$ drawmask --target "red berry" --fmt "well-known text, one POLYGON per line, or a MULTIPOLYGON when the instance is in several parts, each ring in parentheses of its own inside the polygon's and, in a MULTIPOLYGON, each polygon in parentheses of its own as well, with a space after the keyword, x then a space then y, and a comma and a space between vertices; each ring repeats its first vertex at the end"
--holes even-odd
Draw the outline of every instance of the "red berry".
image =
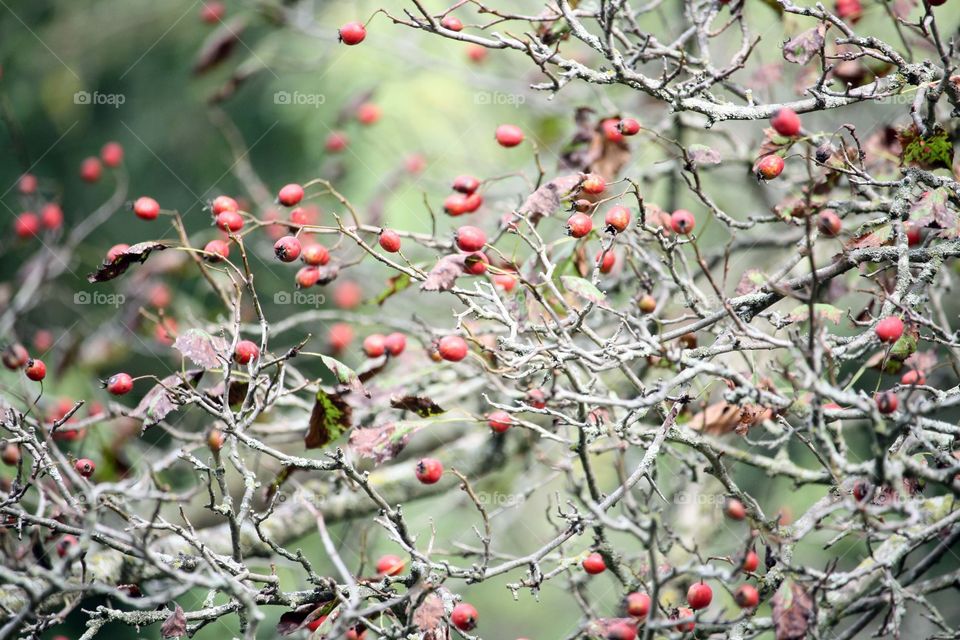
POLYGON ((695 219, 692 213, 684 209, 680 209, 673 212, 670 217, 670 221, 671 229, 676 233, 683 235, 690 234, 695 226, 695 219))
POLYGON ((603 177, 596 174, 588 174, 583 181, 581 185, 581 189, 588 194, 594 194, 594 195, 602 193, 606 187, 606 183, 603 177))
POLYGON ((520 128, 514 125, 504 124, 497 127, 495 134, 496 141, 502 146, 507 148, 514 147, 522 143, 524 139, 524 133, 520 128))
POLYGON ((453 190, 468 195, 473 193, 480 187, 480 181, 475 177, 468 175, 461 175, 454 179, 452 186, 453 190))
POLYGON ((870 492, 871 486, 868 482, 861 480, 856 480, 853 486, 852 494, 856 501, 862 502, 866 499, 870 492))
POLYGON ((734 594, 735 602, 742 608, 755 608, 759 603, 759 594, 756 588, 748 584, 744 584, 737 588, 734 594))
POLYGON ((456 233, 456 242, 459 249, 466 252, 473 252, 480 251, 486 243, 487 238, 484 232, 480 229, 474 226, 464 225, 459 228, 456 233))
POLYGON ((568 234, 575 238, 581 238, 589 234, 592 229, 593 225, 591 217, 583 213, 578 213, 573 214, 568 220, 566 226, 568 234))
POLYGON ((359 22, 350 22, 339 28, 339 38, 341 42, 347 45, 355 45, 360 43, 366 38, 366 30, 364 25, 359 22))
POLYGON ((312 266, 319 266, 326 265, 329 261, 330 257, 328 249, 323 245, 315 243, 308 245, 302 249, 301 260, 305 263, 312 266))
POLYGON ((433 484, 439 481, 443 473, 443 465, 439 460, 432 458, 424 458, 418 461, 415 470, 415 474, 418 480, 424 484, 433 484))
POLYGON ((901 384, 906 385, 922 385, 926 384, 926 379, 923 372, 915 369, 912 369, 904 373, 901 379, 901 384))
POLYGON ((835 7, 837 16, 852 23, 858 22, 862 15, 862 6, 860 0, 837 0, 835 7))
POLYGON ((458 629, 462 631, 470 631, 476 627, 478 620, 478 613, 475 607, 467 603, 459 603, 453 609, 451 616, 451 620, 458 629))
POLYGON ((601 123, 601 128, 606 139, 612 142, 622 142, 624 137, 619 127, 619 120, 612 118, 608 119, 604 119, 601 123))
POLYGON ((394 576, 398 575, 403 572, 405 565, 404 560, 398 556, 387 554, 380 557, 376 563, 376 572, 381 575, 394 576))
POLYGON ((297 274, 295 276, 295 282, 298 288, 303 289, 312 287, 319 281, 320 275, 319 270, 313 266, 305 266, 298 270, 297 274))
POLYGON ((0 459, 5 464, 9 466, 16 466, 21 461, 21 454, 20 449, 15 443, 7 443, 0 455, 0 459))
POLYGON ((606 640, 636 640, 637 632, 635 626, 625 621, 619 621, 612 624, 608 629, 606 633, 606 640))
POLYGON ((516 275, 508 273, 499 273, 492 276, 494 284, 499 288, 505 292, 508 293, 514 289, 518 281, 518 279, 516 275))
POLYGON ((727 517, 733 520, 740 521, 746 519, 746 510, 742 502, 735 498, 729 498, 725 501, 724 508, 724 512, 727 517))
POLYGON ((909 223, 905 228, 908 242, 908 246, 912 247, 920 244, 922 237, 921 235, 922 231, 920 227, 909 223))
POLYGON ((80 171, 80 176, 83 181, 91 183, 98 181, 102 173, 102 166, 100 160, 95 157, 88 157, 82 161, 80 171))
POLYGON ((55 230, 61 227, 63 223, 64 217, 62 209, 58 203, 48 203, 43 206, 40 215, 41 223, 44 228, 51 230, 55 230))
POLYGON ((842 226, 842 222, 838 215, 832 210, 828 209, 820 212, 818 216, 817 225, 820 232, 827 237, 835 237, 840 233, 842 226))
POLYGON ((405 350, 407 341, 406 337, 403 333, 395 332, 386 336, 384 343, 387 351, 393 356, 398 356, 405 350))
POLYGON ((879 321, 875 328, 876 335, 881 342, 890 343, 894 343, 899 340, 903 333, 904 329, 904 325, 901 319, 895 316, 889 316, 879 321))
POLYGON ((656 309, 657 303, 656 299, 651 294, 644 294, 638 302, 638 307, 641 312, 647 314, 652 313, 656 309))
POLYGON ((640 131, 641 127, 639 122, 632 118, 624 118, 619 121, 618 126, 621 133, 625 136, 631 136, 635 135, 640 131))
POLYGON ((495 433, 502 433, 508 430, 513 422, 510 414, 501 410, 499 410, 492 413, 488 416, 488 425, 495 433))
POLYGON ((606 565, 603 556, 597 552, 593 552, 586 557, 582 562, 583 569, 589 574, 593 575, 601 573, 606 570, 606 565))
POLYGON ((113 262, 130 248, 130 245, 124 243, 120 243, 113 246, 109 249, 106 255, 106 262, 111 263, 113 262))
POLYGON ((328 152, 335 153, 343 151, 348 146, 348 138, 344 132, 334 131, 329 134, 325 142, 325 148, 328 152))
POLYGON ((609 250, 605 253, 602 252, 597 254, 596 260, 599 264, 599 268, 600 272, 605 274, 610 272, 616 264, 616 254, 611 250, 609 250))
POLYGON ((239 205, 235 199, 228 196, 222 195, 217 197, 212 201, 211 208, 212 214, 215 216, 224 212, 233 212, 235 213, 239 211, 239 205))
POLYGON ((235 232, 243 228, 244 222, 242 216, 238 213, 230 211, 226 211, 217 215, 215 220, 216 226, 225 231, 230 232, 235 232))
POLYGON ((339 352, 346 348, 352 341, 354 336, 354 332, 350 324, 344 323, 334 323, 330 328, 328 335, 328 342, 332 351, 339 352))
POLYGON ((46 374, 46 367, 43 361, 38 359, 31 359, 26 362, 25 373, 29 379, 35 381, 40 381, 44 379, 46 374))
POLYGON ((445 212, 449 215, 455 217, 467 213, 468 208, 467 195, 460 193, 453 193, 446 198, 443 205, 445 212))
POLYGON ((778 134, 787 137, 793 137, 799 135, 801 128, 801 122, 799 116, 792 109, 786 108, 781 108, 770 120, 771 125, 778 134))
POLYGON ((527 403, 532 407, 536 409, 544 409, 546 406, 546 395, 541 389, 532 389, 527 394, 527 403))
POLYGON ((12 343, 5 348, 0 356, 5 367, 10 370, 16 370, 26 365, 30 358, 26 348, 22 345, 18 343, 12 343))
POLYGON ((160 205, 155 199, 145 196, 137 199, 133 205, 133 210, 136 216, 144 220, 153 220, 158 217, 160 209, 160 205))
POLYGON ((451 335, 442 337, 438 344, 438 350, 442 359, 449 361, 455 362, 463 360, 466 356, 468 352, 468 346, 466 341, 460 336, 451 335))
POLYGON ((109 378, 106 384, 106 388, 108 392, 114 395, 123 395, 131 391, 133 387, 133 381, 130 375, 126 373, 117 373, 109 378))
POLYGON ((335 305, 340 308, 349 310, 357 307, 362 301, 362 291, 358 284, 352 281, 344 281, 337 285, 333 294, 335 305))
POLYGON ((241 340, 236 345, 234 353, 234 359, 240 364, 244 365, 258 358, 260 353, 259 347, 253 342, 249 340, 241 340))
POLYGON ((100 157, 104 165, 110 168, 116 168, 122 163, 124 155, 124 151, 122 146, 119 143, 111 141, 106 143, 101 149, 100 153, 100 157))
POLYGON ((775 179, 782 173, 785 164, 783 158, 775 154, 770 154, 759 160, 755 168, 757 178, 765 181, 775 179))
POLYGON ((204 250, 207 255, 203 256, 205 260, 212 263, 217 263, 229 257, 230 249, 229 242, 221 239, 215 239, 210 241, 205 245, 204 250))
POLYGON ((357 110, 356 117, 359 122, 364 125, 371 125, 375 123, 380 119, 382 112, 379 106, 373 103, 366 102, 360 105, 357 110))
POLYGON ((92 460, 85 458, 81 458, 75 462, 74 467, 77 473, 83 477, 88 478, 92 476, 95 470, 96 466, 92 460))
POLYGON ((464 197, 463 206, 465 213, 472 213, 478 210, 482 206, 483 198, 480 193, 474 192, 464 197))
POLYGON ((220 22, 226 13, 226 5, 218 0, 212 0, 204 3, 201 8, 200 15, 201 20, 207 24, 216 24, 220 22))
POLYGON ((463 28, 463 24, 461 20, 452 15, 446 15, 441 21, 441 26, 449 30, 457 32, 461 31, 463 28))
POLYGON ((877 393, 875 396, 875 401, 878 411, 882 414, 891 414, 896 412, 899 403, 898 396, 891 391, 877 393))
POLYGON ((19 179, 17 185, 19 192, 24 195, 30 195, 36 192, 38 185, 38 179, 33 174, 25 173, 19 179))
POLYGON ((306 206, 294 208, 290 213, 290 221, 297 225, 315 225, 319 217, 319 209, 314 205, 304 205, 306 206))
POLYGON ((742 565, 742 569, 747 572, 755 572, 759 566, 759 559, 758 554, 754 551, 750 549, 745 556, 742 565))
POLYGON ((73 547, 78 544, 78 540, 74 535, 66 534, 57 542, 56 549, 58 556, 62 558, 67 556, 72 548, 73 547))
POLYGON ((404 159, 404 167, 407 172, 411 174, 418 174, 426 167, 426 159, 420 154, 411 154, 404 159))
POLYGON ((395 253, 399 251, 401 247, 401 239, 399 235, 396 231, 385 229, 383 229, 379 237, 379 243, 382 249, 390 253, 395 253))
POLYGON ((296 205, 304 198, 304 190, 302 186, 298 184, 291 183, 286 185, 279 190, 278 197, 279 204, 290 207, 296 205))
POLYGON ((226 437, 224 433, 218 429, 213 428, 208 434, 207 439, 207 445, 210 450, 214 452, 218 452, 222 449, 226 439, 226 437))
POLYGON ((385 338, 382 334, 372 334, 363 340, 363 349, 368 358, 377 358, 383 356, 386 351, 385 338))
POLYGON ((608 231, 624 232, 630 223, 631 216, 628 208, 621 206, 615 206, 606 212, 605 221, 608 231))
POLYGON ((633 592, 627 595, 626 610, 631 617, 642 619, 646 617, 650 611, 651 601, 650 596, 645 593, 637 592, 633 592))
POLYGON ((698 582, 691 585, 687 593, 687 600, 688 604, 692 609, 697 610, 708 607, 712 600, 712 590, 709 585, 702 582, 698 582))
POLYGON ((484 46, 476 44, 469 44, 466 48, 466 52, 469 59, 473 62, 478 64, 484 61, 488 54, 487 50, 484 46))
POLYGON ((41 226, 40 218, 33 212, 22 212, 16 219, 14 225, 14 231, 17 236, 22 239, 27 239, 36 235, 39 233, 41 226))
POLYGON ((276 241, 274 245, 274 252, 277 258, 284 262, 294 262, 301 254, 301 245, 299 240, 293 236, 284 236, 276 241))

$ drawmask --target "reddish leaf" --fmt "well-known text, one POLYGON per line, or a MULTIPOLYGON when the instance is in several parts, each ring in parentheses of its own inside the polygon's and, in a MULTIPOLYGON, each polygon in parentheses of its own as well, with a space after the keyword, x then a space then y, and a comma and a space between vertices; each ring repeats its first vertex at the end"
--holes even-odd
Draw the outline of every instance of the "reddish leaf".
POLYGON ((783 56, 787 61, 797 64, 804 65, 808 63, 814 56, 820 54, 823 49, 827 25, 821 22, 816 26, 807 30, 785 43, 782 50, 783 56))
POLYGON ((163 623, 161 627, 161 636, 164 638, 180 637, 186 635, 186 621, 184 611, 178 603, 174 611, 163 623))
POLYGON ((128 248, 121 253, 112 261, 104 261, 96 272, 92 273, 87 276, 88 281, 92 283, 109 281, 123 274, 134 263, 145 263, 151 252, 164 250, 171 245, 156 241, 149 241, 136 244, 128 248))
POLYGON ((426 291, 446 291, 453 288, 458 277, 464 273, 464 269, 466 254, 453 254, 442 257, 430 272, 425 281, 421 284, 420 289, 426 291))
POLYGON ((228 345, 227 341, 221 337, 212 335, 201 329, 194 328, 181 333, 174 342, 172 346, 200 367, 207 369, 216 368, 223 364, 228 345))
POLYGON ((305 437, 305 445, 307 449, 319 448, 339 438, 351 426, 352 414, 352 409, 344 400, 341 394, 329 394, 320 389, 317 394, 313 410, 310 417, 308 432, 305 437))
POLYGON ((245 17, 239 16, 231 21, 221 24, 206 40, 202 46, 194 62, 193 72, 198 75, 204 73, 220 64, 231 54, 247 25, 245 17))
POLYGON ((204 370, 187 370, 183 379, 180 373, 170 375, 163 379, 146 394, 136 408, 131 412, 129 416, 143 421, 143 429, 160 422, 170 413, 180 406, 179 401, 168 389, 186 389, 198 382, 203 375, 204 370))
POLYGON ((543 217, 552 215, 560 208, 562 200, 577 188, 583 180, 583 176, 579 174, 572 174, 558 177, 542 185, 530 195, 518 209, 519 213, 527 214, 533 224, 543 217))
POLYGON ((792 581, 785 581, 771 600, 776 640, 804 640, 807 636, 807 632, 813 613, 813 606, 811 597, 801 585, 792 581))

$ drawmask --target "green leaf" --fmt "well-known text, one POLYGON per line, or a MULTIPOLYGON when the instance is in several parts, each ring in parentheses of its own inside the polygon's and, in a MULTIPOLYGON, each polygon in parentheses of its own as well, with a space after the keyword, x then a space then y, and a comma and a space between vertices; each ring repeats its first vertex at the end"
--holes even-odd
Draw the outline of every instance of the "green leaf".
POLYGON ((902 361, 911 355, 916 352, 918 344, 918 337, 916 333, 912 331, 905 331, 898 341, 892 346, 889 354, 891 358, 902 361))
POLYGON ((348 386, 355 391, 363 392, 363 386, 357 373, 338 360, 329 356, 321 355, 321 361, 334 376, 338 383, 348 386))
POLYGON ((561 276, 560 279, 565 288, 591 303, 601 305, 605 302, 606 298, 604 293, 586 279, 573 276, 561 276))
MULTIPOLYGON (((814 314, 834 324, 839 324, 843 316, 842 311, 832 305, 823 303, 814 303, 814 314)), ((808 305, 798 305, 790 314, 789 319, 795 322, 805 321, 809 319, 809 309, 808 305)))
POLYGON ((401 273, 388 279, 388 288, 384 290, 374 298, 377 305, 382 305, 387 299, 409 287, 411 283, 411 279, 409 275, 405 273, 401 273))
POLYGON ((352 409, 343 399, 341 394, 328 394, 322 388, 317 394, 314 407, 310 417, 309 428, 305 438, 305 445, 307 449, 320 448, 340 438, 351 426, 352 409))
POLYGON ((925 137, 920 135, 914 124, 897 132, 902 146, 901 165, 912 165, 927 169, 943 168, 951 169, 953 158, 953 144, 947 131, 939 127, 935 129, 925 137))

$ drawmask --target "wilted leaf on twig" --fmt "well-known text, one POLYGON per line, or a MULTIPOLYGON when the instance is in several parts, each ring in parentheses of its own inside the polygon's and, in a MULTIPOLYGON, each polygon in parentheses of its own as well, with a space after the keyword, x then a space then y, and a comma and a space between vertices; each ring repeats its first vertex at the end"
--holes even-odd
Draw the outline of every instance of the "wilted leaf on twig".
POLYGON ((802 65, 806 64, 816 55, 820 53, 823 49, 827 25, 822 22, 816 26, 811 28, 796 36, 784 44, 782 53, 784 58, 790 62, 802 65))
POLYGON ((329 394, 321 389, 317 393, 313 410, 310 417, 308 431, 305 437, 305 445, 307 449, 320 448, 337 439, 351 427, 352 409, 343 399, 340 394, 329 394))
POLYGON ((943 230, 940 235, 951 238, 960 235, 960 229, 958 225, 957 214, 948 207, 948 194, 946 188, 940 188, 924 192, 910 208, 910 219, 913 224, 922 227, 935 227, 943 230))
POLYGON ((427 291, 446 291, 452 289, 458 277, 464 273, 465 254, 452 254, 440 258, 437 263, 428 275, 425 281, 421 284, 420 289, 427 291))
POLYGON ((339 384, 346 386, 352 391, 364 392, 364 388, 362 382, 356 372, 335 358, 321 354, 321 361, 334 376, 339 384))
POLYGON ((133 418, 143 420, 143 428, 157 424, 180 405, 170 390, 185 389, 197 383, 203 375, 203 370, 198 369, 185 371, 186 382, 179 373, 170 375, 163 379, 145 395, 137 406, 129 415, 133 418))
POLYGON ((583 176, 579 174, 573 174, 558 177, 542 185, 531 194, 518 209, 519 213, 528 215, 534 225, 543 217, 552 215, 560 208, 562 200, 577 188, 583 180, 583 176))
POLYGON ((804 640, 807 636, 807 632, 811 618, 813 607, 812 600, 804 588, 798 583, 791 581, 785 581, 771 600, 776 640, 804 640))
POLYGON ((191 328, 179 335, 172 346, 200 367, 207 369, 215 368, 223 364, 222 355, 226 353, 228 345, 226 340, 221 337, 212 335, 201 329, 191 328))
POLYGON ((208 37, 202 46, 194 62, 193 71, 197 76, 215 67, 224 61, 231 54, 247 25, 247 19, 243 16, 239 16, 230 21, 223 23, 212 33, 208 37))
MULTIPOLYGON (((831 322, 838 325, 843 316, 843 312, 833 305, 822 303, 815 303, 813 311, 815 315, 831 322)), ((790 320, 794 322, 800 322, 809 320, 810 311, 808 305, 799 305, 793 309, 788 318, 790 320)))
POLYGON ((746 405, 740 406, 722 401, 708 406, 701 412, 692 417, 688 424, 690 428, 708 435, 722 435, 733 432, 744 435, 750 427, 764 420, 770 419, 772 415, 772 410, 756 405, 746 405))
POLYGON ((428 417, 439 414, 445 411, 432 400, 424 396, 414 395, 406 395, 408 396, 396 397, 391 398, 391 407, 415 412, 422 417, 428 417))
POLYGON ((86 277, 90 283, 103 282, 111 280, 123 274, 134 263, 142 263, 146 261, 152 251, 162 251, 171 245, 157 241, 148 241, 133 245, 125 250, 111 261, 104 261, 98 268, 96 272, 90 274, 86 277))
POLYGON ((722 159, 720 153, 716 150, 701 144, 691 144, 688 148, 688 154, 691 163, 695 166, 714 165, 720 163, 722 159))
POLYGON ((174 611, 161 625, 161 637, 166 638, 182 637, 186 634, 186 621, 184 612, 180 605, 176 604, 174 611))
POLYGON ((583 278, 572 276, 561 276, 560 279, 565 288, 591 303, 603 306, 606 300, 605 294, 601 291, 589 281, 583 278))

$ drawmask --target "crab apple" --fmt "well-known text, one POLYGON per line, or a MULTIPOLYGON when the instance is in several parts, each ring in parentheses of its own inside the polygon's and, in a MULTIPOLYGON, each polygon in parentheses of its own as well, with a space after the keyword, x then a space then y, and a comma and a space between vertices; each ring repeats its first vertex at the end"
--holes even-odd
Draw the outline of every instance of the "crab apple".
POLYGON ((460 175, 454 179, 452 186, 453 190, 468 195, 473 193, 480 187, 480 181, 476 177, 468 175, 460 175))
POLYGON ((356 115, 357 121, 364 125, 371 125, 376 123, 381 118, 382 112, 381 108, 377 105, 369 102, 364 102, 357 109, 356 115))
POLYGON ((738 606, 742 608, 755 608, 759 603, 759 593, 756 588, 748 584, 744 584, 737 588, 734 594, 734 599, 738 606))
POLYGON ((479 193, 475 192, 464 196, 463 205, 465 213, 472 213, 478 210, 483 205, 483 198, 479 193))
POLYGON ((755 572, 759 566, 759 559, 758 554, 754 551, 750 549, 745 556, 742 565, 742 569, 747 572, 755 572))
POLYGON ((852 23, 857 22, 862 16, 862 6, 860 0, 836 0, 835 9, 837 16, 852 23))
POLYGON ((655 298, 650 294, 645 294, 638 300, 638 308, 642 313, 647 314, 652 313, 656 309, 657 303, 655 298))
POLYGON ((366 30, 364 25, 359 22, 350 22, 343 25, 339 30, 339 38, 342 43, 348 45, 356 45, 362 42, 366 36, 366 30))
POLYGON ((30 358, 26 348, 22 345, 18 343, 12 343, 5 348, 0 356, 5 367, 10 370, 16 370, 26 365, 30 358))
POLYGON ((742 502, 735 498, 728 498, 724 504, 724 514, 732 520, 741 521, 746 518, 746 510, 742 502))
POLYGON ((109 249, 106 255, 106 262, 110 263, 114 262, 117 258, 124 254, 130 247, 130 245, 124 243, 120 243, 113 246, 109 249))
POLYGON ((329 261, 330 257, 328 249, 324 245, 317 243, 313 243, 303 247, 301 255, 301 260, 308 265, 315 266, 319 266, 326 265, 329 261))
POLYGON ((467 57, 472 62, 476 64, 480 64, 486 59, 488 52, 484 46, 476 44, 469 44, 466 48, 467 57))
POLYGON ((828 237, 835 237, 840 233, 842 226, 842 222, 838 215, 832 210, 828 209, 821 211, 818 215, 817 225, 819 232, 828 237))
POLYGON ((382 356, 386 353, 385 337, 381 334, 371 334, 364 339, 362 347, 363 346, 364 353, 370 358, 377 358, 382 356))
POLYGON ((593 575, 601 573, 606 570, 606 565, 603 556, 597 552, 592 552, 582 562, 583 569, 589 574, 593 575))
POLYGON ((344 281, 336 286, 333 293, 334 302, 337 307, 348 310, 353 309, 360 305, 362 298, 362 291, 360 287, 356 282, 350 281, 344 281))
POLYGON ((709 606, 712 600, 712 589, 705 583, 699 582, 691 585, 688 590, 687 595, 687 600, 689 607, 695 610, 703 609, 709 606))
POLYGON ((337 153, 342 151, 347 147, 349 140, 345 133, 338 131, 333 131, 326 137, 325 146, 326 151, 333 153, 337 153))
POLYGON ((14 231, 17 236, 22 239, 26 239, 38 234, 41 228, 41 220, 34 212, 23 212, 15 218, 14 227, 14 231))
POLYGON ((546 406, 546 394, 540 389, 532 389, 527 394, 526 402, 532 407, 536 409, 544 409, 546 406))
POLYGON ((284 236, 276 241, 274 245, 274 252, 277 258, 284 262, 292 262, 298 259, 301 254, 301 243, 295 236, 284 236))
POLYGON ((320 275, 319 270, 313 266, 305 266, 298 270, 295 276, 295 284, 300 289, 304 289, 312 287, 319 281, 320 275))
POLYGON ((498 126, 495 132, 495 139, 500 145, 506 148, 514 147, 522 143, 524 139, 524 133, 519 127, 509 124, 503 124, 498 126))
POLYGON ((235 232, 240 230, 245 225, 242 217, 238 212, 226 211, 217 215, 215 219, 216 226, 226 232, 235 232))
POLYGON ((121 165, 124 157, 124 150, 121 144, 115 141, 111 141, 104 144, 100 151, 100 157, 104 165, 110 168, 115 168, 121 165))
POLYGON ((926 384, 926 379, 923 372, 915 369, 911 369, 902 375, 901 380, 901 384, 906 385, 922 385, 926 384))
POLYGON ((459 249, 466 252, 471 252, 480 251, 486 243, 487 239, 484 231, 474 226, 465 225, 458 228, 456 232, 456 242, 459 249))
POLYGON ((133 380, 129 374, 121 372, 113 375, 106 381, 106 388, 109 393, 113 395, 123 395, 131 391, 133 387, 133 380))
POLYGON ((509 413, 499 410, 492 413, 488 416, 488 425, 495 433, 502 433, 508 430, 512 423, 512 418, 509 413))
POLYGON ((875 327, 875 333, 881 342, 890 343, 894 343, 898 341, 902 335, 904 330, 904 325, 901 319, 896 316, 889 316, 880 320, 875 327))
POLYGON ((15 466, 20 462, 21 456, 20 448, 15 443, 7 443, 0 454, 0 459, 5 464, 9 466, 15 466))
POLYGON ((606 640, 636 640, 637 634, 636 627, 633 625, 625 621, 619 621, 614 623, 608 628, 605 636, 606 640))
POLYGON ((24 195, 30 195, 36 192, 38 185, 38 179, 33 174, 25 173, 18 179, 17 186, 19 192, 24 195))
POLYGON ((387 229, 383 229, 380 234, 378 241, 382 249, 390 253, 395 253, 399 251, 401 247, 401 239, 398 233, 395 231, 387 229))
POLYGON ((451 621, 460 631, 470 631, 476 627, 478 620, 478 612, 474 606, 468 603, 460 603, 454 606, 451 615, 451 621))
POLYGON ((629 209, 623 206, 615 206, 608 210, 605 216, 605 223, 608 231, 622 232, 626 230, 630 222, 631 217, 629 209))
POLYGON ((879 412, 882 414, 892 414, 897 410, 899 402, 897 395, 891 391, 877 393, 875 396, 875 403, 879 412))
POLYGON ((64 215, 62 209, 58 203, 47 203, 42 208, 40 214, 41 225, 48 230, 54 230, 58 229, 62 226, 64 219, 64 215))
POLYGON ((467 196, 461 193, 452 193, 444 201, 443 207, 446 213, 451 216, 454 217, 467 213, 468 205, 467 200, 467 196))
POLYGON ((300 203, 304 196, 304 190, 302 186, 295 183, 284 185, 278 192, 278 202, 284 206, 291 207, 300 203))
POLYGON ((346 348, 352 341, 354 337, 354 332, 352 326, 346 323, 334 323, 329 330, 327 340, 332 351, 339 352, 346 348))
POLYGON ((207 445, 210 450, 215 453, 221 450, 225 442, 225 434, 218 429, 214 428, 210 430, 207 436, 207 445))
POLYGON ((618 128, 624 136, 632 136, 637 134, 641 128, 640 124, 636 119, 630 118, 623 118, 618 123, 618 128))
POLYGON ((226 240, 220 239, 215 239, 208 242, 204 248, 205 255, 204 259, 211 263, 218 263, 228 258, 230 253, 230 244, 226 240))
POLYGON ((619 127, 619 120, 615 118, 610 118, 602 120, 601 127, 604 137, 611 142, 622 142, 624 137, 619 127))
POLYGON ((390 554, 385 554, 378 559, 375 566, 378 574, 389 576, 396 576, 403 572, 405 565, 404 560, 398 556, 390 554))
POLYGON ((434 458, 423 458, 417 462, 415 469, 415 474, 418 480, 424 484, 434 484, 439 481, 443 473, 443 466, 441 462, 434 458))
POLYGON ((603 192, 606 187, 606 182, 603 177, 596 174, 588 174, 584 179, 581 185, 581 189, 586 193, 595 195, 603 192))
POLYGON ((100 160, 95 157, 88 157, 82 161, 80 169, 80 176, 83 181, 90 183, 98 181, 102 173, 102 165, 100 160))
POLYGON ((468 350, 467 342, 461 336, 449 335, 441 338, 438 344, 438 351, 442 359, 453 362, 457 362, 462 360, 467 356, 468 350))
POLYGON ((159 203, 151 197, 144 196, 137 199, 133 204, 133 210, 136 216, 144 220, 153 220, 158 217, 160 209, 159 203))
POLYGON ((516 286, 518 279, 516 275, 508 273, 496 273, 492 277, 495 286, 507 293, 511 292, 516 286))
POLYGON ((215 197, 211 204, 211 213, 215 216, 225 212, 231 212, 235 213, 239 211, 239 204, 234 198, 224 195, 215 197))
POLYGON ((59 557, 63 558, 67 556, 72 548, 78 544, 78 540, 74 535, 66 534, 56 543, 56 551, 59 557))
POLYGON ((25 373, 30 380, 37 381, 42 381, 46 375, 46 366, 42 360, 32 358, 27 361, 25 368, 25 373))
POLYGON ((253 342, 249 340, 241 340, 236 345, 234 353, 234 359, 240 364, 245 365, 259 357, 260 353, 259 347, 253 342))
POLYGON ((626 610, 629 615, 635 618, 643 619, 648 615, 651 605, 651 600, 649 594, 638 592, 631 592, 626 599, 626 610))
POLYGON ((200 15, 201 20, 207 24, 216 24, 220 22, 226 13, 226 7, 224 3, 218 0, 211 0, 204 3, 201 8, 200 15))
POLYGON ((461 31, 463 28, 463 24, 461 20, 456 17, 452 15, 447 15, 441 20, 440 24, 445 28, 452 31, 457 32, 461 31))
POLYGON ((692 232, 695 226, 695 219, 692 213, 684 209, 678 209, 671 214, 670 219, 670 225, 672 230, 677 234, 686 235, 692 232))
POLYGON ((777 133, 786 137, 793 137, 799 135, 801 128, 801 122, 797 113, 789 108, 780 108, 770 120, 770 124, 777 133))
POLYGON ((405 350, 407 341, 406 336, 402 333, 398 332, 394 332, 385 336, 384 344, 388 353, 392 356, 398 356, 405 350))
POLYGON ((766 181, 777 178, 782 172, 785 164, 783 158, 775 154, 771 154, 764 157, 757 162, 755 169, 757 178, 766 181))
POLYGON ((605 274, 610 272, 613 268, 616 262, 616 257, 612 249, 605 252, 601 251, 597 256, 595 261, 599 263, 599 268, 600 272, 605 274))
POLYGON ((95 471, 96 466, 94 462, 87 458, 81 458, 75 462, 74 467, 78 474, 85 478, 91 477, 95 471))
POLYGON ((567 234, 575 238, 581 238, 589 234, 593 227, 593 223, 591 217, 583 213, 578 213, 573 214, 568 220, 566 224, 567 234))

